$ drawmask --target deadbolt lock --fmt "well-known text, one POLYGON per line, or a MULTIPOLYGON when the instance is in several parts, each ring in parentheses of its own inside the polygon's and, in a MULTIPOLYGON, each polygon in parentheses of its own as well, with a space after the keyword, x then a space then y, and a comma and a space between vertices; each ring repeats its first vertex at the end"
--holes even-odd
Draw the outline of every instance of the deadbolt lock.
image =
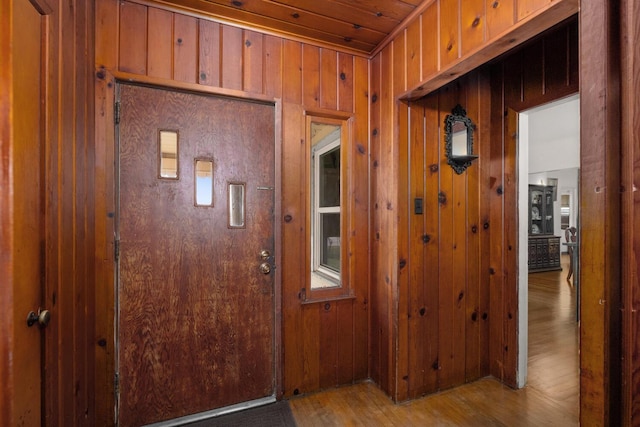
POLYGON ((269 263, 265 262, 263 262, 259 267, 261 272, 266 275, 267 273, 268 275, 271 271, 271 267, 269 263))
POLYGON ((263 260, 267 260, 270 256, 271 255, 269 251, 265 249, 263 249, 262 251, 261 249, 260 255, 263 260))

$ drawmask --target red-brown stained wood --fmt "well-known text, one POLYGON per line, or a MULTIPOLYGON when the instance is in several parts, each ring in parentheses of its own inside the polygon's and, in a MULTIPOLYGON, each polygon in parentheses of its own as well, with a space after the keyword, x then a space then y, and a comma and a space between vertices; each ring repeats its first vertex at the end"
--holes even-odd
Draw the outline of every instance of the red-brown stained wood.
POLYGON ((318 345, 318 354, 319 388, 324 389, 335 386, 337 381, 337 364, 338 354, 337 350, 338 346, 337 332, 339 328, 342 329, 344 325, 338 325, 338 305, 336 301, 332 301, 311 305, 319 312, 318 327, 317 332, 319 336, 318 345))
POLYGON ((119 42, 117 43, 119 32, 119 12, 120 8, 118 0, 105 0, 95 3, 95 15, 97 18, 95 24, 95 52, 96 56, 95 61, 97 67, 108 65, 114 65, 118 63, 119 42))
POLYGON ((402 93, 406 88, 406 81, 405 64, 406 60, 405 55, 405 33, 403 32, 397 36, 392 44, 393 46, 393 94, 402 93))
POLYGON ((148 23, 147 38, 149 46, 147 52, 148 75, 154 77, 169 79, 173 77, 173 47, 172 32, 165 29, 173 27, 173 20, 174 14, 170 12, 155 8, 148 8, 148 23))
POLYGON ((197 82, 197 60, 198 48, 197 21, 195 18, 179 14, 175 14, 174 19, 173 44, 173 80, 192 83, 197 82))
POLYGON ((460 12, 461 48, 461 55, 464 56, 473 50, 479 48, 485 41, 486 25, 485 12, 486 0, 466 0, 460 12))
POLYGON ((302 104, 307 108, 318 108, 320 105, 320 49, 316 47, 307 45, 302 45, 302 83, 303 93, 302 104))
POLYGON ((488 305, 489 333, 489 364, 490 374, 501 380, 504 378, 503 358, 504 344, 504 300, 503 275, 504 265, 503 208, 503 198, 498 192, 503 186, 503 161, 504 145, 503 136, 504 96, 501 92, 503 85, 503 65, 499 64, 492 70, 491 123, 491 142, 489 155, 487 159, 489 166, 488 196, 486 200, 489 207, 489 215, 486 225, 489 236, 489 261, 488 272, 490 294, 488 305))
POLYGON ((264 41, 264 35, 253 31, 246 30, 242 33, 244 38, 243 45, 243 90, 246 92, 259 94, 263 93, 263 82, 265 77, 263 60, 264 61, 263 45, 264 41))
MULTIPOLYGON (((409 256, 406 268, 409 272, 409 285, 406 290, 408 301, 408 345, 406 350, 408 362, 408 387, 407 397, 412 398, 425 392, 423 373, 425 353, 424 349, 429 345, 429 337, 425 334, 426 326, 426 315, 424 291, 425 273, 424 253, 425 255, 424 230, 425 216, 431 213, 424 211, 425 193, 425 149, 424 108, 419 104, 410 103, 409 107, 408 136, 409 153, 408 162, 408 200, 409 208, 407 221, 409 226, 408 233, 409 256), (415 204, 418 199, 423 202, 422 213, 415 212, 415 204)), ((399 226, 403 225, 401 220, 399 226)))
POLYGON ((486 10, 487 40, 493 39, 514 24, 515 20, 515 12, 514 10, 516 2, 505 0, 486 0, 486 10))
POLYGON ((504 325, 504 382, 511 387, 517 387, 518 334, 518 244, 518 211, 517 158, 517 143, 518 123, 517 114, 511 109, 506 118, 504 138, 504 179, 503 183, 504 206, 504 285, 504 310, 502 314, 504 325))
POLYGON ((337 60, 337 52, 329 49, 321 49, 320 54, 320 107, 326 109, 337 110, 337 93, 338 83, 337 60))
POLYGON ((581 423, 596 425, 619 425, 620 382, 621 377, 619 360, 620 276, 620 144, 619 77, 619 39, 616 28, 617 11, 609 1, 582 2, 580 17, 580 49, 581 53, 580 74, 581 134, 580 219, 581 227, 580 240, 580 273, 581 295, 580 301, 581 339, 580 366, 581 423))
POLYGON ((335 386, 343 384, 348 384, 353 381, 354 375, 353 371, 354 367, 354 342, 355 342, 353 329, 354 319, 354 300, 349 299, 345 300, 338 300, 331 304, 336 312, 336 327, 334 339, 336 342, 336 351, 335 372, 334 381, 330 386, 335 386))
POLYGON ((350 272, 352 279, 350 284, 355 294, 356 300, 354 304, 354 379, 369 378, 369 338, 370 294, 370 236, 369 231, 370 201, 369 184, 371 180, 369 156, 370 152, 368 119, 369 105, 369 61, 363 58, 354 58, 354 105, 355 119, 352 125, 353 141, 352 145, 353 161, 349 179, 352 184, 353 192, 350 199, 353 204, 350 210, 352 220, 351 225, 352 235, 350 272))
POLYGON ((416 85, 420 82, 422 69, 421 33, 421 19, 417 19, 407 26, 405 37, 406 37, 406 72, 407 86, 412 87, 416 85))
MULTIPOLYGON (((297 392, 304 392, 304 375, 309 371, 306 367, 303 336, 307 334, 304 329, 302 311, 300 305, 305 286, 304 243, 305 218, 304 189, 297 183, 305 181, 304 171, 299 168, 282 168, 282 212, 284 219, 282 226, 282 238, 284 243, 282 249, 283 317, 283 333, 284 363, 283 370, 285 395, 292 395, 297 392)), ((304 158, 305 148, 301 141, 304 136, 305 123, 301 107, 295 104, 283 103, 283 141, 282 164, 301 164, 304 158)))
MULTIPOLYGON (((395 400, 402 401, 408 399, 409 387, 409 361, 408 352, 401 349, 409 349, 409 335, 410 297, 411 275, 409 266, 410 260, 410 236, 408 227, 398 227, 397 232, 397 255, 398 274, 397 283, 398 290, 397 305, 397 329, 396 336, 397 346, 396 355, 397 359, 396 370, 398 372, 395 386, 396 390, 393 396, 395 400)), ((409 165, 409 109, 407 103, 401 102, 397 104, 398 114, 398 164, 409 165)), ((398 168, 397 201, 397 208, 398 224, 405 224, 409 222, 410 211, 408 206, 410 181, 409 176, 409 171, 398 168)))
POLYGON ((517 21, 521 20, 525 18, 551 2, 553 0, 517 0, 517 21))
POLYGON ((544 60, 542 61, 544 65, 544 92, 555 92, 570 86, 570 71, 571 67, 570 63, 571 57, 570 32, 577 27, 573 26, 567 27, 563 26, 559 30, 552 33, 544 40, 544 60))
MULTIPOLYGON (((458 338, 455 327, 458 283, 455 282, 455 270, 459 270, 454 263, 454 234, 456 225, 454 221, 455 204, 454 185, 454 172, 447 162, 444 150, 444 132, 440 132, 438 143, 443 147, 440 152, 439 163, 439 172, 440 182, 437 196, 439 201, 438 215, 440 219, 439 230, 439 296, 438 313, 439 317, 438 352, 440 375, 439 388, 448 388, 456 384, 457 365, 459 356, 456 352, 456 342, 458 338)), ((439 92, 439 112, 438 123, 444 124, 445 116, 449 114, 457 102, 457 96, 454 85, 450 85, 439 92)))
POLYGON ((231 89, 242 90, 243 76, 244 71, 243 64, 242 46, 243 38, 243 30, 234 27, 223 25, 221 28, 221 86, 226 89, 231 89))
POLYGON ((381 82, 381 55, 377 55, 371 60, 370 67, 371 71, 370 84, 370 91, 368 95, 368 105, 370 109, 370 145, 371 195, 369 220, 371 231, 370 236, 371 258, 370 293, 370 344, 369 373, 373 381, 377 384, 381 384, 380 365, 380 340, 379 336, 381 325, 379 310, 379 303, 378 288, 379 274, 378 267, 381 259, 380 236, 380 211, 378 189, 381 186, 379 168, 381 156, 381 143, 379 131, 381 110, 378 100, 381 82))
POLYGON ((424 297, 423 305, 420 309, 424 308, 425 336, 426 335, 422 368, 425 393, 438 390, 440 378, 439 345, 440 336, 439 309, 440 290, 438 285, 440 280, 440 255, 439 248, 440 244, 439 223, 439 178, 441 166, 440 157, 443 147, 439 109, 439 95, 435 93, 421 100, 420 104, 424 105, 425 137, 425 152, 424 177, 425 187, 423 244, 425 248, 423 261, 424 267, 424 280, 422 284, 424 297))
POLYGON ((450 64, 458 59, 460 54, 459 25, 460 25, 459 14, 459 4, 455 1, 441 1, 439 4, 439 32, 440 36, 439 49, 439 53, 440 62, 439 69, 441 70, 445 68, 450 64))
POLYGON ((521 89, 522 98, 523 104, 533 99, 538 99, 545 94, 545 83, 546 73, 544 73, 544 63, 545 43, 535 43, 523 50, 521 55, 522 67, 522 76, 520 77, 519 73, 514 73, 513 84, 515 88, 521 89), (517 78, 522 78, 531 84, 523 85, 517 78))
POLYGON ((293 103, 302 104, 302 44, 294 41, 284 40, 283 56, 286 60, 283 61, 283 97, 284 101, 293 103))
POLYGON ((121 2, 120 7, 119 26, 120 30, 119 39, 120 44, 119 53, 119 70, 144 75, 147 71, 147 66, 146 61, 148 48, 147 43, 147 7, 137 4, 126 2, 121 2))
POLYGON ((264 69, 263 72, 265 80, 265 94, 275 98, 282 98, 283 74, 283 40, 274 36, 264 35, 264 54, 265 56, 263 64, 264 69))
POLYGON ((637 425, 640 421, 640 332, 637 312, 640 307, 640 293, 638 278, 638 254, 640 246, 640 234, 635 229, 635 224, 639 224, 639 197, 636 192, 629 191, 633 186, 633 181, 637 182, 640 171, 632 165, 637 164, 640 156, 638 149, 640 135, 634 129, 640 128, 640 100, 635 94, 640 86, 640 46, 636 41, 640 33, 640 3, 632 1, 623 1, 621 7, 622 13, 621 30, 622 36, 621 54, 622 60, 621 75, 622 79, 621 94, 622 162, 621 166, 623 195, 622 202, 623 221, 622 226, 622 257, 624 261, 622 274, 623 294, 622 300, 623 350, 622 360, 623 396, 623 409, 620 417, 629 425, 637 425))
MULTIPOLYGON (((431 75, 436 73, 440 68, 439 48, 438 39, 438 33, 436 30, 438 23, 438 2, 434 2, 425 10, 421 16, 422 57, 421 72, 421 79, 424 79, 431 75)), ((408 87, 413 87, 414 85, 409 84, 408 87)))
POLYGON ((304 371, 303 381, 299 390, 302 393, 307 393, 311 391, 320 389, 321 385, 321 363, 320 359, 321 355, 321 343, 323 339, 324 328, 321 322, 321 304, 316 303, 306 305, 302 307, 302 322, 304 333, 296 339, 302 339, 304 351, 303 355, 304 371))
POLYGON ((199 37, 198 70, 198 84, 219 87, 220 85, 220 74, 221 48, 220 41, 221 33, 220 24, 202 19, 198 21, 199 27, 198 33, 199 37))
POLYGON ((354 112, 354 96, 358 96, 354 92, 354 81, 356 76, 354 74, 354 58, 353 56, 338 52, 337 54, 338 68, 338 83, 337 88, 338 106, 338 110, 349 112, 354 112))

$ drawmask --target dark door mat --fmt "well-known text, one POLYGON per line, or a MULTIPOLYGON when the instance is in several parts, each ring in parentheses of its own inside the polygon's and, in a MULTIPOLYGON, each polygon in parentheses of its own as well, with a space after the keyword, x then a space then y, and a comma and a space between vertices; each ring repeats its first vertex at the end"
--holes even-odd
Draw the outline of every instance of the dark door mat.
POLYGON ((185 425, 189 427, 243 427, 247 426, 254 427, 295 427, 296 423, 290 408, 288 401, 281 401, 275 403, 245 410, 200 421, 185 425))

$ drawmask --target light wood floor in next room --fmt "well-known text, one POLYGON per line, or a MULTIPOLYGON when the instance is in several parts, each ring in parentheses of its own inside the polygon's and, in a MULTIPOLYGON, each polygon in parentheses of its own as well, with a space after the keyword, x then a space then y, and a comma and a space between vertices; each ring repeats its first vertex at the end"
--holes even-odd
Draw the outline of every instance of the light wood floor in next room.
POLYGON ((579 387, 578 324, 576 320, 576 291, 566 279, 569 258, 563 255, 563 271, 529 274, 529 347, 528 384, 524 389, 514 390, 504 386, 491 377, 419 399, 395 405, 374 383, 366 382, 291 399, 290 404, 298 426, 464 426, 577 426, 579 413, 579 387))

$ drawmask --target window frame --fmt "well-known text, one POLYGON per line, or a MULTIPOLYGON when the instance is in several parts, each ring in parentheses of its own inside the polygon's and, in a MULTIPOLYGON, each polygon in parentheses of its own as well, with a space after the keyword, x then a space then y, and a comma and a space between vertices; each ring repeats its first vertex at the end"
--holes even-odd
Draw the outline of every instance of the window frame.
POLYGON ((348 194, 350 185, 348 172, 351 168, 349 152, 352 148, 352 115, 331 114, 324 112, 313 112, 305 111, 306 121, 306 141, 305 145, 306 171, 306 185, 305 189, 306 197, 306 239, 305 243, 306 251, 305 287, 302 293, 301 303, 306 304, 327 301, 354 298, 350 282, 350 265, 347 258, 348 250, 350 243, 348 230, 349 224, 349 203, 348 194), (314 266, 312 251, 312 239, 315 232, 313 228, 317 222, 313 218, 313 210, 314 196, 311 191, 316 191, 315 187, 312 187, 314 170, 313 163, 318 156, 312 156, 313 145, 311 128, 312 123, 331 125, 340 127, 340 238, 340 279, 336 286, 311 288, 311 282, 314 266))

